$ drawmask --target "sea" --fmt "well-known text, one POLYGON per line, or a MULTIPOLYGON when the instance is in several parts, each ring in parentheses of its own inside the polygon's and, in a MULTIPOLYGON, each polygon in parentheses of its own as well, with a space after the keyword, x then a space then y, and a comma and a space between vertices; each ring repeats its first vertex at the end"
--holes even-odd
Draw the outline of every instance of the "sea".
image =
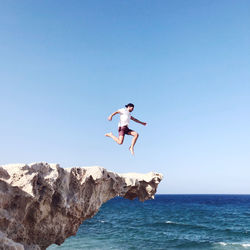
POLYGON ((114 249, 141 249, 202 249, 224 250, 233 249, 250 249, 250 195, 156 195, 154 200, 150 200, 143 202, 136 200, 131 201, 123 198, 117 197, 103 204, 98 213, 92 218, 83 222, 78 231, 77 235, 69 238, 60 246, 53 245, 48 248, 49 250, 58 249, 66 250, 77 249, 99 249, 103 250, 114 249))

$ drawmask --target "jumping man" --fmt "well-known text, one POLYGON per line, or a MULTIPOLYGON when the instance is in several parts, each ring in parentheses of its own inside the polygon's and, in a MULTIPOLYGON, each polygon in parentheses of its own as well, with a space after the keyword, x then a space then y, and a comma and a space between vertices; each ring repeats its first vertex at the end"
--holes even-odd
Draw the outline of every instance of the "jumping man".
POLYGON ((121 145, 123 142, 125 134, 132 135, 133 137, 131 145, 129 148, 130 151, 133 156, 134 154, 134 146, 136 142, 139 135, 137 132, 130 129, 128 127, 130 120, 130 119, 145 126, 146 126, 147 123, 139 121, 130 114, 133 110, 134 108, 134 104, 130 103, 124 106, 126 107, 118 110, 112 114, 108 117, 108 120, 111 121, 113 116, 117 114, 120 114, 120 121, 118 125, 119 138, 118 136, 118 138, 112 134, 112 132, 105 134, 105 136, 110 137, 116 142, 121 145))

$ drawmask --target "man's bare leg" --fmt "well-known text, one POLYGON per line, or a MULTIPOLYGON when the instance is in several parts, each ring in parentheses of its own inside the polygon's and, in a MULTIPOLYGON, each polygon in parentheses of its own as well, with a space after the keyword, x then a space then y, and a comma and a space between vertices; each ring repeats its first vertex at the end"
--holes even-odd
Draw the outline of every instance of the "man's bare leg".
POLYGON ((139 136, 139 134, 137 132, 133 131, 129 132, 129 135, 132 135, 133 137, 131 144, 131 147, 130 145, 129 149, 132 155, 134 155, 134 146, 139 136))
POLYGON ((118 138, 112 134, 112 132, 108 133, 106 133, 105 136, 110 137, 116 142, 119 144, 122 144, 124 139, 124 136, 120 135, 118 138))

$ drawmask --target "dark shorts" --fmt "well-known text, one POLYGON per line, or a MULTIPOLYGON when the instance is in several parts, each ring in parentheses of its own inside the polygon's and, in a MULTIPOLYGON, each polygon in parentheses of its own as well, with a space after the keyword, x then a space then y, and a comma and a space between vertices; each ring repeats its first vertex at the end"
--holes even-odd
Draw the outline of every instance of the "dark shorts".
POLYGON ((118 127, 119 136, 124 136, 125 134, 129 134, 127 133, 134 131, 130 129, 129 130, 128 126, 121 126, 123 127, 118 127))

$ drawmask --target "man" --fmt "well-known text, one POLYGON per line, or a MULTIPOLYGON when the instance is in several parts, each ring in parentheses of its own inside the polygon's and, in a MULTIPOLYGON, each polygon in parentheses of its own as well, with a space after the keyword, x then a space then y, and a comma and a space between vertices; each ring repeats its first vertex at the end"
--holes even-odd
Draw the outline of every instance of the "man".
POLYGON ((146 126, 147 123, 139 121, 130 114, 133 110, 134 108, 134 104, 130 103, 126 105, 125 104, 125 108, 122 108, 110 115, 108 118, 109 121, 112 121, 112 117, 117 114, 120 114, 120 121, 118 125, 118 127, 119 137, 114 136, 112 133, 112 132, 105 134, 105 136, 110 137, 116 142, 120 145, 123 143, 124 138, 125 134, 132 135, 133 137, 131 145, 129 148, 130 151, 133 156, 134 154, 134 146, 137 140, 139 135, 137 132, 130 129, 128 127, 130 120, 130 119, 145 126, 146 126))

